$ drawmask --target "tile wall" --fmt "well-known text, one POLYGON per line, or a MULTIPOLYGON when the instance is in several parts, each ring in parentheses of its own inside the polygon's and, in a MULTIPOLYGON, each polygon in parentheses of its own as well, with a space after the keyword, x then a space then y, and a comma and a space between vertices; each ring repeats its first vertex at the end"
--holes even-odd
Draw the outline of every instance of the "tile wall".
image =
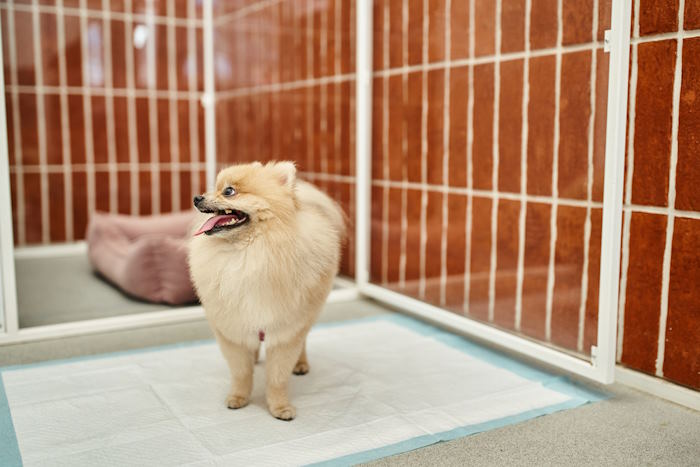
POLYGON ((618 360, 628 367, 698 389, 700 385, 700 246, 700 1, 635 0, 632 36, 628 130, 627 166, 624 207, 622 267, 618 338, 618 360))
MULTIPOLYGON (((217 2, 214 28, 216 95, 217 161, 219 166, 246 161, 295 160, 301 177, 317 184, 341 204, 350 219, 354 219, 354 196, 355 118, 354 114, 355 64, 355 2, 347 0, 291 0, 287 1, 257 1, 217 2)), ((352 276, 354 271, 354 222, 350 221, 350 236, 343 259, 342 274, 352 276)))
POLYGON ((202 33, 201 2, 196 0, 168 1, 46 0, 23 1, 0 1, 6 103, 15 242, 17 246, 77 241, 83 239, 90 214, 95 211, 134 214, 162 213, 190 208, 192 193, 199 193, 204 180, 203 115, 199 101, 202 93, 202 33))

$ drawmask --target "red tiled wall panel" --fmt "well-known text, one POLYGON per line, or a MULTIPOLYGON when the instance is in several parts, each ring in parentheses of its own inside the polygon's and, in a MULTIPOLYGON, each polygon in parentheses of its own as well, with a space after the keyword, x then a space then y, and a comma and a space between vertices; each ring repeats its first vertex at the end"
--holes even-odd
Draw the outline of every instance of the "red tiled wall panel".
POLYGON ((700 27, 698 2, 686 2, 682 12, 677 1, 657 0, 642 0, 640 4, 639 23, 632 31, 640 31, 632 47, 629 129, 634 130, 634 138, 630 138, 627 159, 627 171, 633 175, 626 192, 623 240, 622 280, 620 317, 623 322, 618 337, 619 358, 622 364, 696 389, 700 388, 700 308, 700 268, 697 260, 700 249, 700 164, 698 96, 700 92, 700 41, 697 37, 700 27), (682 23, 683 31, 677 32, 682 23))
POLYGON ((557 12, 557 1, 536 0, 532 2, 529 34, 526 38, 526 1, 505 2, 474 1, 474 31, 469 31, 470 2, 398 2, 375 1, 372 183, 374 188, 372 240, 372 281, 452 311, 585 354, 596 340, 604 147, 607 94, 607 56, 602 52, 600 18, 593 19, 595 3, 608 12, 607 2, 565 2, 563 11, 557 12), (555 49, 559 36, 563 45, 577 45, 558 55, 555 49), (500 60, 496 54, 516 54, 500 60))
POLYGON ((4 74, 13 203, 14 236, 17 246, 83 240, 91 213, 99 211, 138 215, 189 209, 193 194, 201 191, 204 168, 203 114, 199 102, 202 90, 202 23, 199 2, 190 0, 180 2, 132 2, 133 11, 125 11, 123 2, 100 2, 88 2, 83 6, 91 11, 87 17, 78 2, 64 2, 64 9, 57 8, 55 2, 43 2, 41 11, 28 2, 3 5, 1 10, 4 74), (134 28, 146 28, 150 16, 155 27, 147 34, 145 44, 133 44, 134 28))
MULTIPOLYGON (((250 161, 291 160, 296 161, 299 177, 314 183, 339 202, 350 219, 354 218, 355 179, 354 175, 355 141, 354 63, 355 3, 347 0, 326 0, 319 2, 284 1, 280 2, 245 1, 216 3, 217 18, 214 25, 217 144, 217 165, 221 167, 231 164, 250 161)), ((378 135, 374 138, 375 150, 385 152, 395 163, 384 166, 381 157, 373 163, 373 172, 387 170, 393 178, 400 180, 402 169, 400 158, 404 101, 400 78, 387 78, 386 86, 376 86, 374 91, 391 100, 386 121, 376 120, 375 125, 391 124, 384 145, 378 135)), ((342 274, 354 275, 354 222, 351 221, 341 267, 342 274)), ((401 193, 397 190, 381 190, 376 196, 388 196, 394 202, 381 214, 394 220, 401 218, 401 193)), ((384 253, 396 261, 401 227, 393 222, 390 231, 392 248, 384 253)), ((392 54, 394 60, 400 60, 403 37, 399 34, 386 38, 398 48, 392 54)), ((372 268, 373 278, 382 271, 372 268)), ((375 7, 381 14, 385 5, 375 7)), ((395 29, 398 24, 386 25, 395 29)))

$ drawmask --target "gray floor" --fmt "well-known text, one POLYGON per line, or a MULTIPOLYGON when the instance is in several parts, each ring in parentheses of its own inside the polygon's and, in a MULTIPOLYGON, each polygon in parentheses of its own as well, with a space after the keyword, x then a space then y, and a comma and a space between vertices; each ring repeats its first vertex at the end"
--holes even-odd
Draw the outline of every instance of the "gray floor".
MULTIPOLYGON (((525 422, 435 445, 376 461, 372 465, 390 466, 397 465, 460 465, 496 466, 509 465, 552 465, 631 466, 648 465, 671 466, 700 466, 700 414, 690 410, 619 385, 614 385, 604 389, 613 396, 608 400, 542 417, 525 422)), ((0 347, 0 366, 130 349, 185 341, 212 338, 209 329, 204 320, 195 322, 161 326, 0 347)), ((335 321, 392 312, 368 300, 328 305, 321 317, 321 321, 335 321)))
POLYGON ((169 305, 147 303, 128 296, 93 273, 86 254, 79 253, 48 258, 24 258, 15 260, 17 288, 19 324, 21 328, 139 313, 170 309, 169 305))

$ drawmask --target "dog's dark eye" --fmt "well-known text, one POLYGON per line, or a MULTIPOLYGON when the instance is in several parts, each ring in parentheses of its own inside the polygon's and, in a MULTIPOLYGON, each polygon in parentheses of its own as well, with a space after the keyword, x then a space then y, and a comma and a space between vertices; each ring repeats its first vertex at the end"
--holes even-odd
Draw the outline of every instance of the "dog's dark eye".
POLYGON ((223 190, 222 194, 225 196, 229 197, 234 195, 235 193, 235 189, 232 187, 227 187, 223 190))

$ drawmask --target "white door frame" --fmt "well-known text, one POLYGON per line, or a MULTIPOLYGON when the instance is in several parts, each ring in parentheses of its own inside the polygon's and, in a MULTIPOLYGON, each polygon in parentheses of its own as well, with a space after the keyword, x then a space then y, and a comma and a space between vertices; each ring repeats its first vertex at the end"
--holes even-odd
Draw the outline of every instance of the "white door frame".
POLYGON ((369 282, 371 199, 372 59, 372 0, 358 0, 357 25, 356 141, 357 199, 356 236, 356 276, 359 290, 363 294, 399 308, 408 313, 445 326, 491 344, 590 379, 604 383, 613 383, 616 357, 615 343, 618 302, 618 283, 620 263, 623 176, 625 147, 631 10, 631 0, 613 0, 609 38, 610 58, 607 116, 607 125, 599 300, 597 344, 591 348, 591 360, 579 358, 538 342, 453 313, 369 282))

